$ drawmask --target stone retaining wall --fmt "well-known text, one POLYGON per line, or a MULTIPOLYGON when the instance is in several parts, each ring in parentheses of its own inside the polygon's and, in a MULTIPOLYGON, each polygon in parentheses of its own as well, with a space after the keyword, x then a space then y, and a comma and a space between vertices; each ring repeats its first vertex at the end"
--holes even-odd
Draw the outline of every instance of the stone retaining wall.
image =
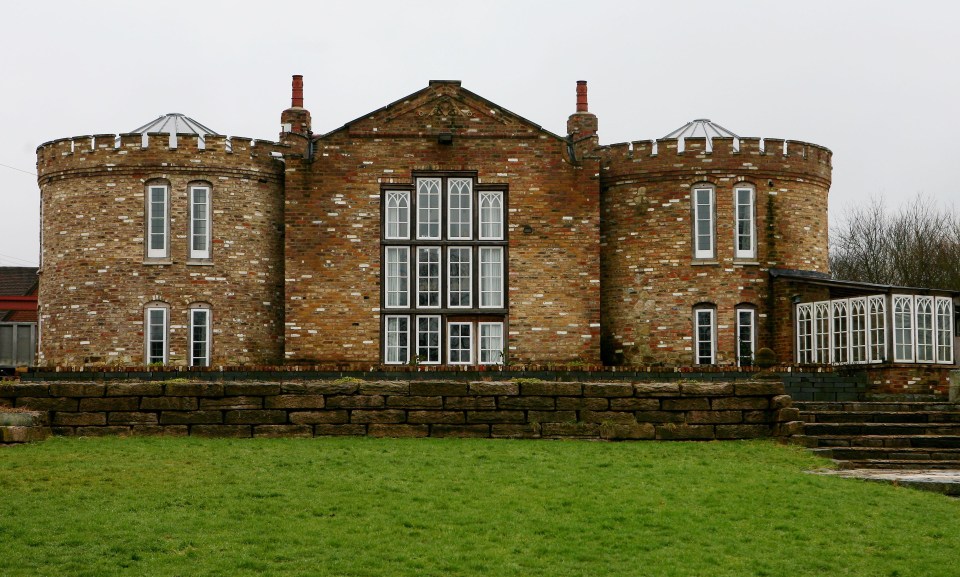
POLYGON ((54 435, 118 435, 129 434, 263 437, 354 435, 405 437, 451 437, 706 440, 789 436, 800 431, 799 416, 779 381, 635 383, 546 382, 530 378, 507 381, 365 381, 349 378, 327 381, 198 383, 194 382, 27 382, 0 384, 0 405, 47 412, 54 435))

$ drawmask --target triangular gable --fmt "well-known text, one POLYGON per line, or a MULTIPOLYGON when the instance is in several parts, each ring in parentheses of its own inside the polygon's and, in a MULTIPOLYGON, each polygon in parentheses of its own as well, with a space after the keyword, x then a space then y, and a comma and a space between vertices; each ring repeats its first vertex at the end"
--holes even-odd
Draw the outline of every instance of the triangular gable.
POLYGON ((454 134, 499 137, 504 136, 516 137, 521 136, 538 137, 545 134, 558 139, 563 138, 544 129, 540 126, 461 87, 460 81, 431 81, 428 87, 354 120, 319 138, 324 138, 343 131, 356 136, 376 136, 380 137, 436 134, 440 132, 450 132, 454 134))

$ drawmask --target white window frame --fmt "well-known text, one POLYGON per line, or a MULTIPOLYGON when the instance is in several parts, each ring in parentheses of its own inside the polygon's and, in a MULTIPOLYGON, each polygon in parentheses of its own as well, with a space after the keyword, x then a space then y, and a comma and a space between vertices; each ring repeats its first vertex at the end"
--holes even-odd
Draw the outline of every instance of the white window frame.
POLYGON ((211 309, 206 307, 195 307, 189 309, 189 366, 194 367, 209 367, 211 362, 212 328, 212 318, 211 309), (197 320, 197 314, 202 314, 204 318, 202 346, 204 346, 204 355, 201 357, 196 356, 195 347, 198 342, 196 338, 197 320))
POLYGON ((189 259, 211 259, 212 234, 212 191, 209 185, 190 185, 189 189, 190 211, 189 238, 189 259), (196 197, 198 191, 205 191, 205 202, 198 203, 196 197), (201 233, 197 231, 198 225, 202 223, 205 230, 201 233), (198 218, 199 206, 203 206, 203 216, 198 218), (202 240, 203 248, 196 248, 197 240, 202 240))
POLYGON ((913 297, 909 295, 893 295, 892 299, 893 335, 894 362, 912 363, 915 359, 916 332, 913 297), (904 326, 905 320, 910 326, 904 326), (908 356, 900 353, 908 353, 908 356))
POLYGON ((836 299, 830 301, 831 305, 831 328, 830 332, 831 342, 831 362, 835 364, 846 364, 850 362, 850 334, 849 301, 845 299, 836 299))
POLYGON ((417 190, 417 240, 440 240, 443 232, 442 220, 443 208, 442 179, 438 177, 431 177, 427 178, 418 178, 416 186, 417 190), (435 224, 436 235, 430 234, 435 224), (434 206, 434 199, 437 205, 434 206), (427 227, 425 232, 423 227, 427 227))
POLYGON ((698 306, 693 309, 694 313, 694 365, 712 365, 716 364, 716 312, 714 307, 710 306, 698 306), (706 326, 701 321, 703 312, 708 320, 710 336, 708 343, 710 349, 709 354, 709 362, 703 362, 700 351, 702 343, 706 342, 701 339, 700 329, 706 326))
POLYGON ((410 317, 405 315, 386 315, 384 318, 384 360, 385 364, 403 365, 409 363, 411 346, 410 339, 410 317), (396 335, 398 341, 394 344, 391 344, 391 335, 396 335), (405 328, 399 326, 403 323, 407 324, 405 328), (393 322, 397 323, 395 327, 390 327, 393 322), (402 342, 405 338, 405 344, 402 342))
POLYGON ((447 307, 452 308, 470 308, 473 304, 473 246, 452 246, 447 248, 447 265, 446 269, 447 291, 447 307), (454 275, 453 270, 454 265, 458 265, 460 275, 454 275), (464 266, 462 258, 464 253, 468 259, 464 266), (458 255, 456 263, 453 256, 454 252, 458 255), (454 304, 454 296, 457 296, 458 304, 454 304), (456 278, 458 290, 454 290, 456 278), (467 287, 464 289, 464 282, 467 287))
POLYGON ((503 247, 490 247, 483 246, 479 247, 478 264, 479 288, 479 308, 500 309, 504 308, 504 252, 503 247), (489 264, 495 271, 495 275, 490 274, 494 270, 486 270, 485 265, 489 264), (495 254, 498 258, 494 260, 485 258, 495 254))
POLYGON ((452 240, 472 240, 473 204, 473 178, 449 177, 447 181, 447 239, 452 240), (465 199, 467 206, 461 206, 465 199))
POLYGON ((415 322, 416 338, 416 356, 418 364, 433 365, 439 365, 442 361, 443 335, 442 318, 438 315, 422 315, 417 317, 415 322), (425 346, 420 339, 431 334, 436 334, 436 344, 431 346, 428 342, 425 346), (436 322, 434 331, 428 325, 427 330, 422 330, 421 322, 436 322), (435 348, 435 360, 430 360, 430 350, 435 348))
POLYGON ((754 307, 750 306, 737 306, 735 310, 736 348, 736 360, 738 366, 752 366, 754 362, 756 347, 756 312, 754 307), (743 357, 741 347, 744 342, 749 342, 749 365, 744 365, 742 361, 743 357), (743 331, 744 327, 748 327, 749 337, 743 340, 743 331), (742 314, 746 314, 749 318, 748 324, 744 325, 742 319, 742 314))
POLYGON ((889 323, 887 317, 888 304, 885 295, 869 295, 867 299, 868 337, 868 363, 881 363, 890 357, 888 348, 890 340, 888 332, 889 323))
POLYGON ((384 207, 385 207, 384 230, 384 238, 391 240, 408 240, 410 237, 410 192, 406 190, 387 190, 385 193, 384 207))
POLYGON ((691 194, 693 207, 693 233, 694 259, 711 259, 716 257, 715 226, 715 187, 700 185, 694 187, 691 194), (707 222, 709 230, 707 238, 709 247, 701 247, 700 222, 707 222), (700 202, 700 192, 706 192, 708 201, 705 205, 700 202))
POLYGON ((936 363, 936 314, 934 296, 914 295, 914 304, 915 358, 917 363, 936 363))
POLYGON ((169 346, 169 308, 164 306, 149 306, 145 308, 145 328, 144 332, 145 340, 145 365, 149 365, 157 363, 164 365, 168 364, 169 346), (158 359, 152 353, 153 343, 160 343, 162 349, 162 353, 158 359), (154 330, 157 319, 154 313, 160 313, 159 320, 159 339, 155 338, 154 330))
POLYGON ((832 340, 831 336, 832 328, 832 308, 829 301, 819 301, 814 303, 814 313, 813 317, 814 321, 813 331, 814 363, 827 364, 831 363, 832 357, 832 340))
POLYGON ((869 318, 867 301, 866 297, 849 298, 849 330, 850 362, 854 364, 863 364, 868 362, 870 349, 869 344, 869 318))
POLYGON ((170 190, 167 184, 149 184, 147 188, 146 211, 147 232, 146 236, 147 258, 165 258, 169 256, 170 244, 169 240, 170 206, 170 190), (161 191, 163 196, 162 202, 158 203, 154 201, 154 195, 155 191, 161 191), (155 213, 158 204, 162 207, 163 213, 159 218, 159 224, 155 213), (160 239, 161 246, 155 247, 154 239, 160 239))
POLYGON ((500 365, 504 364, 505 349, 504 334, 504 323, 500 322, 478 322, 478 362, 482 365, 500 365), (499 334, 495 335, 486 334, 493 329, 499 330, 499 334), (492 347, 494 339, 496 339, 497 347, 492 347))
POLYGON ((410 260, 409 255, 411 247, 405 246, 396 247, 390 246, 385 247, 384 257, 386 270, 385 281, 384 308, 409 308, 410 304, 410 260), (396 287, 392 287, 396 278, 396 287))
POLYGON ((800 364, 809 364, 814 362, 814 328, 813 303, 796 304, 796 320, 797 326, 796 333, 797 343, 796 347, 797 355, 797 362, 800 364))
MULTIPOLYGON (((455 365, 469 365, 473 364, 474 343, 473 334, 473 323, 469 322, 447 322, 447 358, 448 364, 455 365), (465 326, 468 332, 466 337, 468 344, 466 349, 460 348, 454 349, 453 344, 453 333, 455 329, 462 330, 465 326), (467 360, 453 360, 453 350, 462 351, 466 351, 467 356, 467 360)), ((464 338, 462 333, 456 337, 461 339, 464 338)))
POLYGON ((443 301, 443 276, 442 249, 437 246, 416 246, 416 295, 415 306, 419 309, 437 309, 442 307, 443 301), (428 283, 432 280, 436 280, 436 290, 423 290, 422 286, 424 282, 428 283), (435 267, 436 274, 429 274, 424 274, 423 267, 435 267), (423 260, 424 253, 436 256, 436 260, 423 260), (421 298, 424 294, 428 298, 427 304, 421 304, 421 298), (436 304, 428 304, 432 295, 436 296, 436 304))
POLYGON ((734 240, 735 258, 741 258, 756 259, 756 198, 755 187, 741 184, 734 188, 734 240), (741 211, 742 204, 741 203, 740 193, 745 191, 748 195, 747 212, 746 219, 742 218, 741 211), (745 225, 747 229, 746 235, 749 242, 749 248, 745 249, 741 248, 741 226, 745 225))
POLYGON ((937 343, 936 346, 936 362, 939 364, 953 364, 954 332, 954 323, 953 300, 948 297, 936 297, 935 302, 935 331, 937 343))
POLYGON ((496 191, 480 191, 479 196, 479 240, 504 240, 503 231, 505 226, 504 219, 504 195, 503 191, 498 190, 496 191), (488 226, 494 228, 495 234, 485 234, 488 226))

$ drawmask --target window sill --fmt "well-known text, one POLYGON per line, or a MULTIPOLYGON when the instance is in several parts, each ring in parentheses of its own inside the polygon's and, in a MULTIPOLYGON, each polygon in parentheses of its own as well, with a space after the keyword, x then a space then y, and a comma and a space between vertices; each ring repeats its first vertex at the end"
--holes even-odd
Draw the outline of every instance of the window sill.
POLYGON ((212 260, 206 259, 188 259, 185 264, 189 266, 213 266, 214 264, 212 260))
POLYGON ((141 264, 148 265, 170 265, 174 264, 172 259, 144 259, 141 264))
POLYGON ((734 260, 734 265, 739 266, 760 266, 761 263, 759 261, 747 260, 734 260))
POLYGON ((713 260, 701 260, 695 259, 691 261, 691 266, 716 266, 720 265, 719 261, 713 260))

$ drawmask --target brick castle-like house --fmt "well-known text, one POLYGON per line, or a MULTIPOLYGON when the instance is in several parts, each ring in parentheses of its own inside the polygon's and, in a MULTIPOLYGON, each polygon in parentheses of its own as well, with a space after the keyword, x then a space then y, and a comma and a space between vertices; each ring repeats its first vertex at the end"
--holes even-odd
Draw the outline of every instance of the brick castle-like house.
POLYGON ((294 76, 292 106, 282 113, 278 142, 223 136, 182 115, 170 114, 131 133, 82 136, 44 143, 37 149, 42 218, 39 365, 45 366, 122 365, 218 366, 334 363, 461 366, 537 363, 646 366, 751 365, 758 349, 770 348, 782 364, 953 363, 954 293, 843 282, 829 278, 827 206, 831 177, 831 151, 805 142, 740 137, 707 120, 695 120, 661 140, 599 145, 597 117, 588 111, 586 82, 577 84, 576 112, 569 117, 566 135, 557 135, 449 81, 431 81, 427 87, 320 136, 313 133, 310 113, 303 107, 302 77, 294 76))

